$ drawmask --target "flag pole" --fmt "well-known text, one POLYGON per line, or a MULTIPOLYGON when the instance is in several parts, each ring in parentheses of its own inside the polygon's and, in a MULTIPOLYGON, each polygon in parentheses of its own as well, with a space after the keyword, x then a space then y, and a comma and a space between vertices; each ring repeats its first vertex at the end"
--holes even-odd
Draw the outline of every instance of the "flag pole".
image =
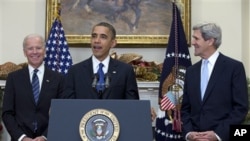
POLYGON ((181 117, 180 113, 181 105, 181 101, 183 93, 186 68, 191 66, 191 59, 189 53, 188 47, 182 22, 181 15, 177 5, 178 1, 172 0, 171 2, 173 7, 172 12, 172 22, 171 27, 170 34, 166 50, 165 59, 164 59, 159 88, 159 106, 158 114, 156 119, 155 136, 155 140, 158 141, 168 140, 185 141, 181 134, 182 131, 181 126, 181 117), (171 136, 176 136, 176 139, 172 139, 171 136))
POLYGON ((52 7, 53 13, 52 17, 54 21, 51 28, 50 27, 50 31, 46 44, 46 56, 44 60, 45 60, 45 65, 52 70, 60 73, 65 74, 67 73, 69 68, 72 64, 72 59, 69 51, 69 47, 67 41, 64 31, 61 21, 61 7, 60 0, 56 0, 56 1, 52 3, 52 7))
POLYGON ((54 13, 55 18, 53 19, 57 19, 56 18, 59 20, 60 20, 60 16, 61 6, 60 0, 57 0, 55 4, 55 8, 54 13))

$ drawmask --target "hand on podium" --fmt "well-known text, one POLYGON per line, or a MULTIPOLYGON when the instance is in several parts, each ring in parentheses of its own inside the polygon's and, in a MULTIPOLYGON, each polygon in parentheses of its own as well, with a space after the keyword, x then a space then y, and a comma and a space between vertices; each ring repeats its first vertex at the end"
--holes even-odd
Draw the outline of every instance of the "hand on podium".
POLYGON ((153 107, 151 107, 151 115, 152 123, 154 121, 156 117, 156 113, 153 107))

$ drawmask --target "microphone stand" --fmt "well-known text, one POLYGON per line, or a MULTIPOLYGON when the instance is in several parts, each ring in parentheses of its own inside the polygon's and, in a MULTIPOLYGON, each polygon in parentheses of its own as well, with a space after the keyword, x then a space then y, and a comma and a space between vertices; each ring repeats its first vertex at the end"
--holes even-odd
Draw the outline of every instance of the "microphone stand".
POLYGON ((97 85, 101 85, 98 83, 99 77, 97 73, 96 72, 93 76, 92 88, 98 93, 98 98, 101 99, 102 99, 102 93, 104 92, 100 91, 97 91, 96 88, 97 85))
POLYGON ((105 82, 103 84, 99 84, 99 78, 98 74, 94 74, 94 78, 93 81, 92 86, 98 94, 98 98, 100 99, 104 99, 103 98, 102 96, 104 92, 108 87, 109 89, 110 83, 110 77, 108 73, 106 74, 105 75, 105 82), (103 85, 104 87, 104 89, 102 90, 97 91, 96 89, 96 85, 97 87, 99 85, 103 85))
POLYGON ((105 74, 105 89, 109 88, 110 84, 110 76, 107 72, 107 74, 105 74))
POLYGON ((97 83, 97 82, 99 78, 97 74, 95 74, 93 76, 94 78, 93 79, 92 86, 95 90, 97 83))

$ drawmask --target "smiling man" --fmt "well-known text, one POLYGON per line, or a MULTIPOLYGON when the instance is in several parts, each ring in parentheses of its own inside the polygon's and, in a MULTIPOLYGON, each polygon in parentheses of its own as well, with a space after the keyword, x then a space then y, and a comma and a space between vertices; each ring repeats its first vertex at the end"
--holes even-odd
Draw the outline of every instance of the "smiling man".
POLYGON ((183 98, 181 110, 183 132, 183 136, 189 141, 229 141, 230 129, 230 125, 236 125, 242 123, 248 111, 248 103, 247 84, 245 70, 242 62, 229 57, 223 54, 217 50, 220 46, 222 42, 222 31, 219 25, 215 23, 202 23, 193 26, 192 44, 194 47, 194 56, 201 56, 201 60, 192 66, 189 67, 186 72, 183 98))
POLYGON ((43 62, 45 55, 45 44, 44 39, 41 35, 35 34, 29 34, 24 38, 23 43, 23 53, 27 59, 28 65, 22 69, 9 73, 7 78, 6 83, 3 101, 3 107, 2 118, 6 128, 11 137, 11 141, 47 141, 47 131, 49 119, 49 112, 51 99, 55 99, 60 97, 62 93, 63 89, 63 76, 56 72, 51 70, 45 66, 43 62))

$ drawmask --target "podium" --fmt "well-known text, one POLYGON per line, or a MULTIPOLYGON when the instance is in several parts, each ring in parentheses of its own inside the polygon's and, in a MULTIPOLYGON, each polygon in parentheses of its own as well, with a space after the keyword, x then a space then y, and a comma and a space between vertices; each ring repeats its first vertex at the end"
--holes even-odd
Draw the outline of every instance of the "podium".
POLYGON ((75 99, 52 99, 49 122, 48 133, 47 137, 48 141, 70 141, 68 140, 77 141, 153 141, 153 136, 151 119, 150 104, 150 100, 97 100, 75 99))

